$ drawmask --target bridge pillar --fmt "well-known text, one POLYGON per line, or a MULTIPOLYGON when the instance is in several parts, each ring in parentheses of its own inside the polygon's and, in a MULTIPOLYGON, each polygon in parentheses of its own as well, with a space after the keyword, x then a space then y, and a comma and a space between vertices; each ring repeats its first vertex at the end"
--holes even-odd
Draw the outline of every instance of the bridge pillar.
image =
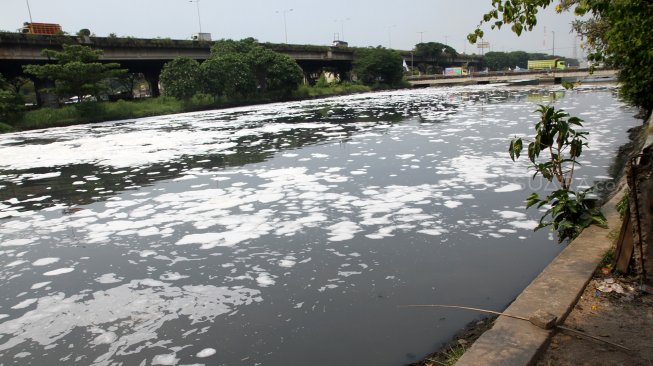
POLYGON ((143 73, 143 75, 145 79, 148 83, 149 84, 150 92, 151 97, 159 97, 160 95, 159 83, 160 79, 160 75, 158 71, 158 70, 153 72, 152 71, 143 73))
POLYGON ((58 98, 56 94, 51 91, 55 86, 54 82, 50 80, 44 80, 33 78, 32 80, 34 84, 35 91, 37 103, 38 107, 59 107, 58 98))

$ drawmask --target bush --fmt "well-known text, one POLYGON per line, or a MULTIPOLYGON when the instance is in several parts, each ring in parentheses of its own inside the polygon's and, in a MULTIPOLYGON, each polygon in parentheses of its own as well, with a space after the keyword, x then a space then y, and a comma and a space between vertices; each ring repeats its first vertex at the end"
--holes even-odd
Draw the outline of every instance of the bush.
POLYGON ((0 133, 12 132, 13 131, 13 127, 12 126, 5 123, 0 122, 0 133))

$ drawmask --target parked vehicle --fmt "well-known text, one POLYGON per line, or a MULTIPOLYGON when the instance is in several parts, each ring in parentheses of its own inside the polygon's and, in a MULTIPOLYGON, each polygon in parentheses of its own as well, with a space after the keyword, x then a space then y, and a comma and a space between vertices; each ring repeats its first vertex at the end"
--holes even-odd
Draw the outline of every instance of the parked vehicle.
POLYGON ((25 22, 22 29, 21 27, 21 33, 32 34, 50 35, 54 35, 58 34, 62 32, 62 28, 59 24, 49 23, 35 23, 25 22))
POLYGON ((552 70, 556 69, 559 70, 563 70, 567 68, 565 61, 555 58, 557 59, 543 60, 528 60, 528 70, 552 70))

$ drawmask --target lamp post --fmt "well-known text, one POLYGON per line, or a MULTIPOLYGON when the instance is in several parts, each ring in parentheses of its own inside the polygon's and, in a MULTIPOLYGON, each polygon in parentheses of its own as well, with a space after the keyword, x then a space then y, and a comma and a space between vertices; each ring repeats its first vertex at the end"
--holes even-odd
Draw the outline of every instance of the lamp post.
POLYGON ((30 1, 26 0, 27 7, 29 15, 30 21, 30 23, 33 23, 31 11, 30 7, 29 2, 30 1))
POLYGON ((552 43, 552 53, 555 58, 555 31, 552 31, 553 40, 552 43))
POLYGON ((190 3, 194 2, 196 3, 198 19, 199 31, 199 33, 202 33, 202 29, 201 22, 200 14, 199 1, 201 0, 189 0, 190 3))
POLYGON ((335 21, 340 23, 341 31, 340 35, 340 39, 339 40, 343 41, 345 40, 344 33, 344 22, 351 20, 349 19, 351 18, 347 18, 343 19, 339 19, 335 20, 335 21))
POLYGON ((426 32, 424 31, 420 31, 416 33, 420 34, 420 43, 423 43, 423 34, 426 32))
POLYGON ((287 26, 286 17, 286 13, 291 12, 293 11, 292 7, 291 9, 287 9, 280 11, 276 11, 276 13, 282 13, 283 16, 284 28, 285 43, 288 44, 287 26))

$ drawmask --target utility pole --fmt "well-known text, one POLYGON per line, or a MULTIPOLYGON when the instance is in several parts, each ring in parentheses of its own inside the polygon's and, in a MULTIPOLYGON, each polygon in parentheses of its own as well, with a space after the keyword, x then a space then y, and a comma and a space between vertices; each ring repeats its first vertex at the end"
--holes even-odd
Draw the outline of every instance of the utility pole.
POLYGON ((190 3, 195 2, 196 4, 198 17, 199 33, 202 33, 202 29, 201 22, 200 14, 199 1, 201 0, 189 0, 190 3))
POLYGON ((552 53, 555 58, 555 33, 556 32, 552 31, 553 40, 552 41, 552 53))
POLYGON ((424 31, 420 31, 416 33, 420 34, 420 43, 423 43, 423 34, 426 32, 424 31))
POLYGON ((30 21, 30 23, 33 23, 31 11, 30 7, 29 2, 30 1, 26 0, 26 2, 28 10, 30 21))
MULTIPOLYGON (((282 10, 284 26, 285 43, 288 44, 287 25, 286 18, 286 14, 287 12, 291 12, 293 11, 292 7, 291 9, 288 9, 282 10)), ((280 11, 275 11, 277 12, 275 13, 279 13, 280 11)))
POLYGON ((350 18, 347 18, 343 19, 337 19, 336 22, 340 22, 341 30, 339 37, 341 41, 345 41, 344 32, 344 22, 350 20, 350 18))

